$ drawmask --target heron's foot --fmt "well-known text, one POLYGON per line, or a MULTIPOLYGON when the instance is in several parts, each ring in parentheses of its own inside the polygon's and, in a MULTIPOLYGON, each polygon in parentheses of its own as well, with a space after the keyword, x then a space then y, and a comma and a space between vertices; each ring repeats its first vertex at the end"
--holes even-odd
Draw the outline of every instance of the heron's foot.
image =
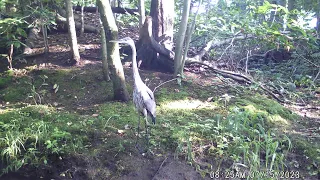
POLYGON ((137 145, 135 146, 139 152, 139 154, 143 155, 141 156, 151 157, 155 155, 155 154, 151 149, 147 148, 141 148, 139 144, 135 144, 137 145))
POLYGON ((150 144, 149 135, 146 135, 146 133, 144 138, 139 138, 138 135, 136 141, 135 146, 138 150, 140 154, 144 153, 144 154, 148 152, 149 150, 150 144))
POLYGON ((142 155, 147 153, 148 151, 149 150, 141 147, 140 146, 137 142, 135 146, 139 152, 139 154, 143 154, 142 155))

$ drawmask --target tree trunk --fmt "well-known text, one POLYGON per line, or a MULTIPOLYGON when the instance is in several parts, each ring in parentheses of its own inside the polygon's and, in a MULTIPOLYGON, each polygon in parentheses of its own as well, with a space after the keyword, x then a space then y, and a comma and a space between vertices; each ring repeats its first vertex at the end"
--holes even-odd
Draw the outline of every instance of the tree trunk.
MULTIPOLYGON (((112 80, 113 84, 114 99, 127 102, 129 99, 129 95, 127 90, 126 85, 123 69, 120 58, 119 51, 119 47, 118 43, 113 43, 107 42, 107 57, 110 70, 110 76, 112 80)), ((105 32, 106 39, 110 41, 111 40, 118 40, 118 29, 115 22, 109 1, 105 0, 97 0, 97 4, 99 8, 100 12, 100 16, 105 32)))
POLYGON ((65 0, 66 6, 67 17, 68 25, 69 43, 70 49, 71 47, 72 58, 72 62, 69 63, 80 65, 80 56, 78 48, 76 32, 75 25, 75 23, 73 15, 72 4, 71 0, 65 0))
POLYGON ((141 31, 142 28, 145 21, 145 4, 144 0, 139 0, 139 15, 140 13, 139 20, 139 30, 141 31))
MULTIPOLYGON (((109 0, 111 7, 111 9, 115 7, 117 7, 117 3, 119 5, 117 2, 117 0, 109 0)), ((116 22, 117 27, 119 23, 117 20, 117 18, 118 18, 116 13, 113 13, 114 18, 116 22)))
POLYGON ((145 67, 150 68, 167 71, 172 71, 171 63, 169 65, 167 59, 166 55, 170 55, 173 47, 173 38, 174 6, 174 1, 160 0, 152 0, 151 5, 151 10, 150 15, 153 17, 146 17, 145 22, 140 32, 139 42, 137 44, 138 54, 137 52, 138 62, 142 59, 141 67, 145 67), (157 53, 157 51, 161 51, 167 54, 165 55, 157 53))
MULTIPOLYGON (((266 21, 265 15, 264 14, 260 14, 259 17, 259 23, 261 24, 266 21)), ((264 0, 259 0, 258 4, 259 6, 263 6, 264 2, 264 0)))
MULTIPOLYGON (((43 37, 45 48, 44 50, 45 54, 49 52, 49 45, 48 41, 47 28, 46 22, 44 20, 42 16, 41 17, 41 28, 43 36, 43 37)), ((43 11, 43 5, 41 1, 40 2, 40 6, 42 11, 43 11)))
POLYGON ((107 59, 108 61, 107 54, 107 46, 105 32, 103 25, 100 19, 101 29, 101 48, 102 62, 102 66, 103 70, 104 78, 106 81, 110 81, 109 70, 108 64, 107 59))
POLYGON ((196 19, 198 15, 200 6, 201 6, 202 2, 202 0, 200 0, 199 3, 198 8, 193 18, 193 21, 192 22, 188 27, 186 32, 187 34, 185 42, 185 50, 183 55, 182 64, 182 69, 181 74, 183 77, 183 69, 185 65, 185 62, 187 58, 187 55, 191 39, 193 33, 195 28, 196 19))
MULTIPOLYGON (((286 13, 283 18, 282 20, 283 24, 283 31, 286 31, 287 29, 287 23, 289 16, 288 18, 289 14, 286 13)), ((289 9, 289 0, 285 0, 281 3, 283 3, 282 6, 283 6, 288 9, 289 9)), ((290 0, 290 1, 294 2, 291 0, 290 0)))
POLYGON ((174 16, 174 1, 160 0, 152 0, 151 4, 151 8, 150 15, 152 18, 152 31, 154 39, 158 42, 159 42, 166 38, 167 39, 172 42, 173 38, 173 34, 174 16))
POLYGON ((183 74, 183 65, 182 58, 183 44, 187 27, 188 23, 188 19, 189 15, 190 7, 191 0, 185 0, 184 3, 182 18, 177 36, 176 48, 175 51, 174 68, 175 72, 174 73, 175 76, 179 74, 182 76, 183 74))
MULTIPOLYGON (((84 4, 81 6, 81 25, 80 36, 83 36, 84 34, 84 13, 83 8, 84 10, 84 4)), ((84 3, 84 1, 82 2, 84 3)))
POLYGON ((317 38, 320 38, 320 0, 318 0, 318 5, 316 15, 317 21, 316 26, 317 34, 317 38))

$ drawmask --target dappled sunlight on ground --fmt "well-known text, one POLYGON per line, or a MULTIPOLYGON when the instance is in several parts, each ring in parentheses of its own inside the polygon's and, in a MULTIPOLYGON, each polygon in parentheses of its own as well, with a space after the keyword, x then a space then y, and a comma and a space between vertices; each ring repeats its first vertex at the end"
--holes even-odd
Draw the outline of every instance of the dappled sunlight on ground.
POLYGON ((190 81, 194 82, 199 85, 204 86, 210 86, 214 85, 223 84, 223 82, 216 76, 210 75, 206 75, 202 73, 197 74, 190 72, 185 72, 185 77, 186 81, 190 81))
MULTIPOLYGON (((320 119, 320 111, 320 107, 303 106, 291 105, 284 105, 284 106, 292 111, 297 114, 303 117, 314 118, 320 119)), ((320 120, 318 121, 320 124, 320 120)))
POLYGON ((216 107, 216 106, 209 102, 205 102, 198 100, 177 100, 179 101, 175 101, 169 102, 164 104, 163 107, 169 109, 202 109, 215 109, 216 107))
POLYGON ((277 115, 270 115, 267 117, 270 122, 278 125, 279 126, 288 126, 292 124, 287 120, 280 116, 281 115, 275 114, 277 115))

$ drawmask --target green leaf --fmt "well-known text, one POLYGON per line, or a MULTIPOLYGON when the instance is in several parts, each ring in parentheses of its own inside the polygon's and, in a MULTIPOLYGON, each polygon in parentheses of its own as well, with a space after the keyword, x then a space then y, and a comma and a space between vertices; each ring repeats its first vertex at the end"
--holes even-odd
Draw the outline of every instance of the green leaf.
POLYGON ((17 33, 22 36, 25 37, 27 37, 27 35, 25 31, 23 31, 25 30, 19 27, 17 29, 17 33))
POLYGON ((54 84, 53 89, 55 89, 59 86, 57 84, 54 84))
POLYGON ((59 89, 59 85, 56 86, 58 87, 56 87, 54 92, 57 93, 59 89))

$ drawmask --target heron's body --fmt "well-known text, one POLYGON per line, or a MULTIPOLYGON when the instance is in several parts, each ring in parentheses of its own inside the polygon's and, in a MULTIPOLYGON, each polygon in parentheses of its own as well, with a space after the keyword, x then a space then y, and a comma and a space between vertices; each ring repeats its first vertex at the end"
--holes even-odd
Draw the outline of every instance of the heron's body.
POLYGON ((109 41, 111 42, 115 42, 129 44, 132 50, 132 61, 133 77, 134 81, 133 94, 133 102, 135 106, 135 107, 139 114, 139 118, 138 131, 139 133, 140 119, 140 114, 142 114, 145 118, 146 122, 146 132, 147 130, 147 117, 150 116, 152 121, 155 125, 156 117, 156 105, 154 95, 152 91, 147 87, 140 77, 137 65, 136 56, 136 50, 134 42, 131 38, 127 37, 116 41, 109 41))
POLYGON ((155 123, 156 113, 156 106, 154 96, 151 90, 141 81, 142 82, 135 82, 134 85, 133 96, 133 100, 136 110, 140 113, 145 117, 150 116, 152 120, 153 123, 155 123))

